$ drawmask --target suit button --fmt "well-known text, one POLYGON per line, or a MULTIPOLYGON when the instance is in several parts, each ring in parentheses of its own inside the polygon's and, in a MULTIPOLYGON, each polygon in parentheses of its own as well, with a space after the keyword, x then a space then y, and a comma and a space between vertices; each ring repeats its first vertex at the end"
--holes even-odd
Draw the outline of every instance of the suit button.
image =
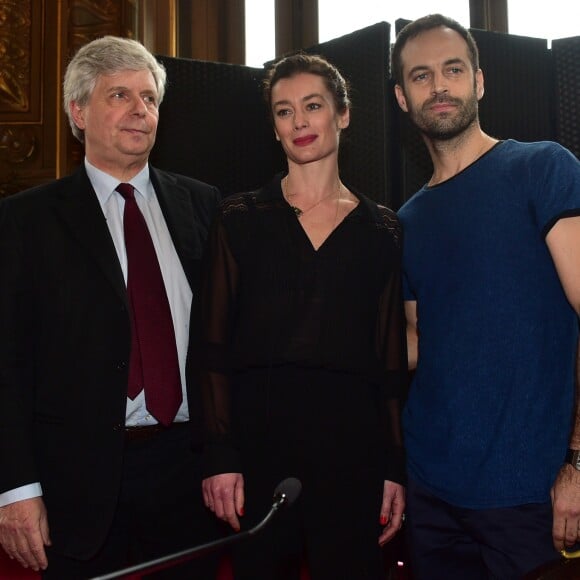
POLYGON ((122 372, 127 368, 127 362, 125 361, 121 361, 117 363, 116 368, 117 371, 122 372))

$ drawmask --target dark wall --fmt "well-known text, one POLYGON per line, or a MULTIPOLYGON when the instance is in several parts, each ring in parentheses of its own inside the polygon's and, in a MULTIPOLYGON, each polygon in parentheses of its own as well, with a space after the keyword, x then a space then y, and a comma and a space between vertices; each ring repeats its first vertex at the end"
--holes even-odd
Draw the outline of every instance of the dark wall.
POLYGON ((263 70, 237 65, 167 57, 158 57, 165 65, 168 75, 168 89, 160 110, 160 119, 156 144, 151 156, 152 163, 164 169, 192 176, 217 186, 225 195, 256 188, 271 178, 272 174, 283 167, 283 159, 269 122, 267 110, 261 98, 260 86, 263 70))
MULTIPOLYGON (((169 86, 161 111, 157 142, 151 158, 154 164, 165 169, 193 176, 218 186, 224 194, 254 189, 269 180, 274 173, 285 169, 285 159, 274 137, 267 110, 261 96, 262 69, 220 63, 165 57, 160 57, 168 71, 169 86)), ((338 67, 350 83, 353 106, 350 127, 343 132, 340 156, 341 177, 354 188, 396 209, 430 178, 431 162, 420 136, 397 106, 389 78, 390 24, 383 22, 305 50, 323 55, 338 67)), ((480 48, 480 59, 485 81, 485 94, 479 106, 482 128, 494 137, 527 140, 558 140, 580 157, 580 133, 578 104, 580 100, 580 37, 555 41, 550 51, 545 40, 479 30, 471 30, 480 48)), ((398 20, 397 30, 408 21, 398 20)))
POLYGON ((580 159, 580 36, 556 40, 552 42, 553 69, 554 73, 555 110, 556 135, 559 142, 573 152, 580 159))
POLYGON ((342 134, 339 160, 342 180, 376 200, 383 202, 388 201, 389 205, 397 205, 392 186, 393 163, 392 148, 393 118, 390 111, 394 95, 389 85, 390 27, 388 23, 382 22, 331 41, 306 49, 311 53, 321 54, 338 67, 342 74, 349 81, 352 104, 350 127, 342 134))
MULTIPOLYGON (((485 132, 499 139, 511 138, 523 141, 553 140, 560 142, 580 158, 580 88, 580 37, 553 41, 552 50, 548 49, 546 40, 481 30, 471 29, 480 51, 480 66, 484 75, 485 94, 479 105, 481 126, 485 132)), ((395 105, 392 110, 397 130, 397 138, 402 146, 397 153, 396 187, 402 191, 402 196, 406 200, 430 178, 432 165, 419 133, 395 105)), ((408 21, 399 19, 396 23, 396 31, 400 30, 408 21)))
MULTIPOLYGON (((270 179, 275 172, 285 169, 285 159, 274 137, 267 109, 261 98, 261 82, 264 70, 242 66, 166 57, 159 57, 168 70, 169 87, 160 111, 161 116, 156 147, 152 154, 152 162, 162 168, 195 176, 218 186, 224 194, 256 188, 270 179)), ((321 54, 338 67, 350 83, 353 104, 350 127, 343 133, 340 156, 342 177, 351 186, 378 200, 384 201, 389 198, 392 141, 384 138, 391 133, 391 120, 386 103, 393 97, 388 85, 390 25, 383 22, 331 41, 309 48, 308 52, 321 54)))

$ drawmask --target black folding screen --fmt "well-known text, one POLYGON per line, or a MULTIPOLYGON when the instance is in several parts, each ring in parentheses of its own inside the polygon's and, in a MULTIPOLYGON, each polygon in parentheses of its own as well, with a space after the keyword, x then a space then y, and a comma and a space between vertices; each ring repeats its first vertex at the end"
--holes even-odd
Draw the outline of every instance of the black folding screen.
POLYGON ((550 140, 555 139, 554 117, 554 95, 550 54, 547 48, 547 40, 473 29, 471 31, 480 49, 480 65, 484 75, 485 93, 480 103, 480 116, 482 127, 489 134, 500 139, 512 138, 523 141, 550 140))
POLYGON ((159 57, 166 67, 168 75, 168 86, 165 98, 161 106, 157 140, 151 158, 153 164, 161 168, 195 177, 218 186, 224 195, 256 188, 270 178, 282 165, 282 157, 269 122, 267 110, 260 96, 262 70, 238 65, 165 57, 159 57))
MULTIPOLYGON (((555 140, 567 147, 580 159, 580 37, 553 41, 552 50, 547 49, 547 40, 542 39, 471 29, 480 51, 480 66, 484 75, 485 94, 479 105, 481 125, 485 132, 500 139, 512 138, 522 141, 555 140)), ((396 117, 397 137, 402 145, 398 152, 396 171, 397 185, 405 201, 430 178, 432 168, 431 162, 418 132, 401 112, 393 108, 392 112, 396 117)), ((398 20, 396 26, 397 33, 408 21, 398 20)))
MULTIPOLYGON (((253 189, 268 181, 273 174, 285 168, 285 159, 274 137, 267 111, 261 96, 262 69, 219 63, 159 56, 167 68, 169 83, 166 97, 161 107, 157 143, 150 159, 158 167, 196 177, 218 186, 224 194, 253 189)), ((340 158, 342 178, 351 186, 396 209, 430 177, 431 163, 420 137, 396 104, 389 75, 390 24, 382 22, 331 41, 308 48, 307 52, 322 54, 338 67, 350 82, 353 105, 350 127, 343 133, 340 158)), ((550 51, 545 40, 479 30, 471 30, 480 48, 480 58, 485 80, 485 94, 480 104, 480 116, 484 131, 499 138, 514 138, 524 141, 550 139, 559 141, 580 157, 580 37, 554 41, 550 51)), ((397 30, 408 21, 400 20, 396 24, 397 30)))
POLYGON ((339 161, 343 180, 377 201, 384 202, 388 200, 393 206, 392 173, 392 115, 389 114, 390 104, 394 99, 394 95, 389 86, 390 24, 383 22, 307 49, 309 53, 321 54, 338 67, 350 85, 350 95, 352 102, 350 127, 342 133, 339 161))
POLYGON ((557 139, 560 143, 574 152, 576 156, 580 158, 580 36, 569 38, 561 39, 552 41, 552 51, 555 80, 555 111, 556 133, 557 139))
MULTIPOLYGON (((243 66, 166 57, 159 57, 167 68, 169 85, 165 99, 161 107, 157 143, 152 154, 152 162, 162 168, 196 177, 218 186, 225 195, 255 188, 269 180, 276 172, 286 168, 280 146, 275 140, 268 113, 261 96, 262 70, 243 66)), ((390 131, 386 103, 391 97, 388 90, 389 24, 382 22, 332 41, 309 48, 309 52, 321 54, 336 65, 350 82, 353 107, 350 126, 343 134, 341 149, 341 172, 344 180, 355 188, 378 200, 388 199, 390 161, 389 148, 392 143, 384 138, 390 131)))

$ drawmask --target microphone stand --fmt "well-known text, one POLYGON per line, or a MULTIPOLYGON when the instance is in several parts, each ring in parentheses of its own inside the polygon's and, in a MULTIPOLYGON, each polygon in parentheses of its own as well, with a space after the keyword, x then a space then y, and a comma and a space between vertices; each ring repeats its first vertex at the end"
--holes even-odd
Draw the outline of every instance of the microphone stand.
POLYGON ((272 506, 267 514, 257 525, 250 529, 221 539, 190 548, 168 555, 101 576, 94 577, 90 580, 110 580, 120 578, 126 578, 138 572, 142 572, 148 574, 162 570, 172 565, 180 564, 222 548, 235 542, 241 541, 258 533, 268 524, 281 507, 292 502, 293 498, 289 498, 287 494, 282 491, 275 492, 272 506))

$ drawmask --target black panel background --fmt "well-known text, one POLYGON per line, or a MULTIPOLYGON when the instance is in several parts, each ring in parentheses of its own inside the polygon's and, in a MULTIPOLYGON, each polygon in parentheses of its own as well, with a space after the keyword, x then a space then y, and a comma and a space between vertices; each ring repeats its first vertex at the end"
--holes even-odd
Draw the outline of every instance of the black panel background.
MULTIPOLYGON (((268 181, 274 173, 285 168, 285 159, 274 137, 267 111, 261 96, 262 69, 219 63, 159 56, 168 71, 168 90, 162 106, 157 141, 150 160, 159 167, 192 176, 217 185, 225 194, 253 189, 268 181)), ((340 159, 342 177, 351 186, 396 209, 430 178, 432 167, 427 151, 417 131, 397 106, 389 76, 390 24, 382 22, 305 50, 323 55, 338 67, 350 83, 353 106, 350 127, 343 132, 340 159)), ((580 157, 580 37, 556 40, 548 51, 547 40, 472 29, 478 45, 485 82, 485 94, 480 103, 480 117, 483 130, 498 138, 513 138, 525 141, 549 139, 559 141, 580 157)), ((397 31, 408 21, 402 19, 396 22, 397 31)))
MULTIPOLYGON (((556 140, 554 75, 551 55, 546 40, 481 30, 471 29, 480 51, 480 66, 484 75, 485 93, 479 104, 481 125, 484 131, 500 139, 512 138, 523 141, 556 140)), ((395 117, 401 149, 398 154, 396 173, 398 177, 397 187, 401 188, 405 201, 429 179, 432 172, 432 165, 426 149, 418 132, 405 115, 394 105, 392 112, 395 117)), ((398 32, 408 21, 398 20, 395 26, 398 32)))
MULTIPOLYGON (((151 156, 152 163, 161 168, 193 176, 218 186, 224 194, 253 189, 268 181, 273 174, 286 167, 279 144, 275 141, 266 108, 262 101, 260 84, 263 76, 263 70, 243 66, 158 56, 167 68, 169 83, 167 92, 161 107, 157 142, 151 156)), ((342 177, 353 187, 380 201, 389 200, 390 141, 384 138, 389 132, 390 117, 384 104, 392 97, 387 85, 388 73, 390 24, 382 22, 311 48, 307 52, 322 54, 338 67, 350 83, 353 105, 350 127, 343 133, 340 157, 342 177)))
POLYGON ((384 202, 391 206, 396 205, 397 201, 392 189, 392 141, 389 137, 392 133, 392 117, 389 113, 389 103, 395 98, 388 84, 390 49, 390 25, 385 21, 308 49, 307 52, 321 54, 338 67, 351 86, 350 93, 352 104, 350 128, 343 132, 340 151, 340 165, 342 178, 348 183, 377 201, 384 202))
POLYGON ((266 108, 261 98, 260 84, 263 70, 237 65, 159 56, 167 69, 168 86, 165 98, 161 106, 157 140, 151 156, 152 163, 157 167, 195 177, 219 187, 224 195, 255 188, 267 181, 282 163, 280 148, 273 135, 266 108))
POLYGON ((552 49, 554 63, 556 110, 556 138, 563 145, 571 150, 580 159, 580 36, 570 38, 560 39, 552 41, 552 49))
POLYGON ((553 80, 550 53, 547 48, 547 40, 472 29, 471 31, 480 49, 480 66, 484 75, 485 93, 480 103, 480 114, 481 126, 485 132, 499 139, 513 138, 522 141, 554 140, 555 136, 553 80))

